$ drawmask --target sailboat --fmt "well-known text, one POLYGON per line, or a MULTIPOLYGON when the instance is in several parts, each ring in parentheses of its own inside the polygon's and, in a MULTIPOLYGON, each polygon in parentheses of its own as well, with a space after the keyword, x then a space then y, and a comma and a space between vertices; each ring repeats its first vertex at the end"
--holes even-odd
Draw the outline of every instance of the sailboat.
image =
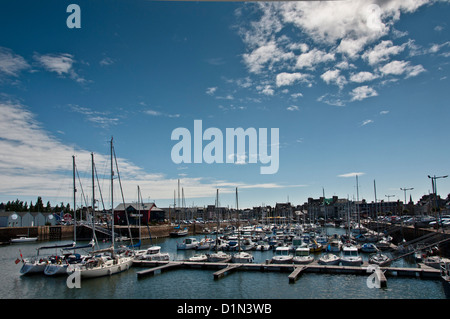
POLYGON ((222 251, 218 251, 218 237, 220 222, 220 218, 218 213, 218 209, 217 209, 219 204, 218 197, 218 188, 216 191, 216 205, 217 227, 216 233, 215 248, 215 252, 213 253, 208 255, 208 261, 211 262, 228 262, 231 260, 231 256, 222 251))
MULTIPOLYGON (((75 156, 71 156, 73 157, 73 183, 74 217, 74 241, 72 245, 64 245, 56 247, 43 247, 46 248, 62 248, 63 253, 62 256, 52 256, 44 270, 44 274, 48 276, 63 275, 67 274, 67 269, 70 264, 81 264, 88 255, 81 255, 74 252, 78 249, 89 248, 93 248, 95 243, 94 241, 95 233, 94 222, 92 217, 93 238, 89 244, 77 246, 76 243, 76 227, 77 223, 76 216, 76 190, 75 173, 76 169, 75 160, 75 156), (73 252, 67 252, 73 249, 73 252)), ((94 186, 94 167, 93 154, 91 154, 92 170, 92 176, 93 188, 94 186)))
POLYGON ((240 220, 238 204, 238 190, 236 186, 236 204, 238 219, 238 228, 237 226, 238 234, 238 252, 233 255, 232 258, 232 262, 235 263, 252 263, 254 259, 252 254, 249 253, 245 251, 241 251, 240 246, 240 233, 239 235, 240 220))
POLYGON ((115 160, 119 181, 120 183, 120 177, 114 151, 113 143, 113 139, 111 138, 110 146, 111 150, 111 202, 112 224, 112 243, 110 247, 90 252, 91 258, 84 263, 75 268, 76 267, 68 267, 68 273, 75 271, 79 271, 81 278, 91 278, 112 275, 129 269, 133 263, 134 256, 127 251, 123 254, 116 254, 114 246, 115 243, 114 238, 114 218, 113 183, 114 172, 113 161, 114 158, 115 160))

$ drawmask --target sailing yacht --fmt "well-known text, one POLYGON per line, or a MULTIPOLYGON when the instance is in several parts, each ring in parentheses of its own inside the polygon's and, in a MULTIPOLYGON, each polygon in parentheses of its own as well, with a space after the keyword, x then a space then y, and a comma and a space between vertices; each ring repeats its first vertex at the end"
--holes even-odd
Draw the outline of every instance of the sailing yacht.
POLYGON ((214 245, 215 253, 209 254, 206 259, 210 262, 228 262, 231 260, 231 256, 222 251, 218 251, 219 247, 219 240, 218 235, 220 227, 220 219, 219 215, 217 211, 217 208, 219 204, 218 195, 218 188, 216 191, 216 208, 217 224, 215 244, 214 245))
POLYGON ((111 146, 111 201, 112 223, 112 245, 108 248, 90 252, 91 258, 87 258, 85 263, 73 267, 71 264, 67 269, 68 273, 72 273, 74 271, 79 271, 81 278, 92 278, 115 274, 127 270, 132 266, 134 258, 134 253, 127 250, 122 254, 116 253, 114 246, 115 242, 114 237, 114 222, 113 179, 114 174, 113 163, 113 159, 115 159, 116 167, 119 181, 120 183, 120 177, 118 169, 117 160, 115 156, 113 145, 113 139, 111 138, 110 148, 111 146))
POLYGON ((238 205, 238 190, 236 186, 236 206, 238 218, 238 229, 237 227, 238 233, 238 252, 233 255, 232 258, 232 262, 235 263, 252 263, 254 259, 253 255, 245 251, 241 251, 239 228, 240 218, 239 210, 238 205))

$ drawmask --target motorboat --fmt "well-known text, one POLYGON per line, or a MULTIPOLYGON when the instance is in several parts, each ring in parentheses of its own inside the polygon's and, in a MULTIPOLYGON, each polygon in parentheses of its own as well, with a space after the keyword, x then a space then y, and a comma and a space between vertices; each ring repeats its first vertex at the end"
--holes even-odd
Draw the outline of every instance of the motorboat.
POLYGON ((188 237, 190 238, 185 238, 182 243, 177 243, 177 249, 180 250, 184 250, 195 249, 199 242, 196 238, 192 237, 188 237))
POLYGON ((203 238, 205 239, 200 240, 195 247, 195 250, 209 250, 214 245, 214 241, 212 239, 208 238, 203 238))
POLYGON ((391 263, 391 259, 386 255, 379 253, 375 253, 369 256, 369 263, 371 264, 375 264, 379 266, 385 266, 391 263))
POLYGON ((37 241, 38 237, 34 237, 20 236, 19 238, 15 238, 10 240, 11 243, 20 243, 33 242, 37 241))
POLYGON ((189 258, 188 257, 188 261, 195 262, 206 262, 208 260, 208 256, 205 254, 195 254, 195 255, 189 258))
POLYGON ((340 257, 332 253, 328 253, 320 257, 318 263, 322 265, 339 265, 340 261, 340 257))
POLYGON ((299 247, 295 249, 293 260, 294 264, 308 264, 314 261, 314 257, 310 255, 310 251, 308 247, 299 247))
POLYGON ((239 252, 238 252, 232 256, 232 262, 235 263, 252 263, 254 259, 253 255, 247 252, 243 251, 239 252))
POLYGON ((361 251, 365 253, 374 253, 378 251, 378 249, 376 245, 372 243, 366 243, 361 246, 361 251))
POLYGON ((339 252, 341 251, 342 243, 339 238, 335 236, 330 239, 326 247, 326 251, 329 252, 339 252))
POLYGON ((268 251, 270 249, 270 245, 267 243, 263 241, 259 241, 258 243, 257 241, 257 244, 255 248, 255 250, 260 251, 268 251))
POLYGON ((231 260, 231 256, 221 251, 220 251, 213 253, 208 255, 208 256, 207 260, 210 262, 228 262, 231 260))
POLYGON ((285 264, 292 263, 293 259, 293 256, 288 252, 290 251, 288 247, 277 247, 274 255, 272 258, 272 263, 277 264, 285 264))
POLYGON ((359 266, 362 264, 362 260, 361 256, 358 255, 358 250, 356 246, 349 244, 343 246, 342 251, 343 251, 343 255, 341 258, 341 264, 344 266, 359 266))
POLYGON ((168 253, 161 253, 160 251, 161 247, 159 246, 152 246, 145 250, 145 253, 144 253, 134 257, 139 260, 158 261, 169 261, 170 259, 170 254, 168 253))
POLYGON ((314 238, 309 244, 309 246, 310 252, 314 253, 316 252, 320 252, 324 249, 323 248, 322 244, 318 243, 314 238))

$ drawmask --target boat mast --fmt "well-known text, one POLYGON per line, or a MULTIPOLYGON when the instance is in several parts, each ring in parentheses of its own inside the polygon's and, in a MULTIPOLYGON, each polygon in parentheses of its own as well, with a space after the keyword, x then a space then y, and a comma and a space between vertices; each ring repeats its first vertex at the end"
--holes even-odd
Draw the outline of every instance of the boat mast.
POLYGON ((356 175, 356 179, 357 195, 357 206, 358 222, 359 232, 361 235, 361 230, 360 215, 359 198, 359 192, 358 179, 358 175, 356 175))
POLYGON ((238 226, 237 230, 238 238, 238 253, 240 253, 240 230, 239 232, 240 224, 240 220, 238 204, 238 189, 236 186, 236 206, 238 221, 238 226))
POLYGON ((114 211, 114 204, 113 193, 114 195, 113 188, 113 179, 114 175, 113 162, 113 137, 111 137, 110 144, 110 155, 111 175, 111 203, 112 227, 112 245, 114 248, 114 239, 115 241, 114 234, 114 218, 115 220, 114 211))
POLYGON ((216 212, 217 222, 216 237, 216 241, 215 248, 216 254, 218 251, 218 234, 219 230, 220 220, 218 212, 218 202, 219 204, 218 198, 218 194, 219 190, 217 188, 216 193, 216 206, 215 204, 216 212))
POLYGON ((76 242, 76 221, 77 223, 76 216, 76 191, 77 193, 76 187, 76 183, 75 168, 76 170, 75 163, 75 157, 73 154, 72 158, 73 156, 73 199, 74 207, 73 205, 74 219, 74 242, 76 242))
POLYGON ((93 236, 94 239, 95 235, 95 225, 94 221, 95 209, 95 185, 94 166, 94 155, 92 151, 91 156, 92 175, 92 222, 93 236))

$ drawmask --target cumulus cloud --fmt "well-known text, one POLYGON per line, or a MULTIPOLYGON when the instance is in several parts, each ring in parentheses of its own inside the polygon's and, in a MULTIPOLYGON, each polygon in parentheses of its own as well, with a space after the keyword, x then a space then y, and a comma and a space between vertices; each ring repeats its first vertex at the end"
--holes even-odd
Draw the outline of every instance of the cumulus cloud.
POLYGON ((302 80, 307 80, 308 76, 307 74, 303 74, 298 72, 296 73, 289 73, 283 72, 276 75, 276 83, 277 87, 283 86, 287 86, 291 85, 296 82, 302 80))
POLYGON ((406 74, 406 78, 417 76, 419 74, 425 71, 425 70, 422 65, 417 65, 413 66, 409 61, 399 61, 395 60, 386 64, 378 70, 384 75, 401 75, 406 74))
POLYGON ((362 71, 355 74, 352 74, 350 77, 350 81, 358 83, 361 83, 371 81, 378 78, 379 76, 370 72, 364 71, 362 71))
POLYGON ((360 101, 367 98, 375 96, 379 95, 378 94, 373 88, 366 86, 361 86, 352 90, 350 94, 351 96, 351 100, 354 101, 360 101))
POLYGON ((21 71, 28 69, 30 66, 23 57, 14 53, 11 49, 0 47, 0 76, 2 73, 8 76, 18 77, 21 71))
POLYGON ((347 82, 346 77, 340 74, 340 70, 336 69, 334 70, 329 70, 322 74, 321 76, 322 80, 326 82, 328 84, 333 83, 331 84, 336 84, 340 88, 342 89, 347 82))

